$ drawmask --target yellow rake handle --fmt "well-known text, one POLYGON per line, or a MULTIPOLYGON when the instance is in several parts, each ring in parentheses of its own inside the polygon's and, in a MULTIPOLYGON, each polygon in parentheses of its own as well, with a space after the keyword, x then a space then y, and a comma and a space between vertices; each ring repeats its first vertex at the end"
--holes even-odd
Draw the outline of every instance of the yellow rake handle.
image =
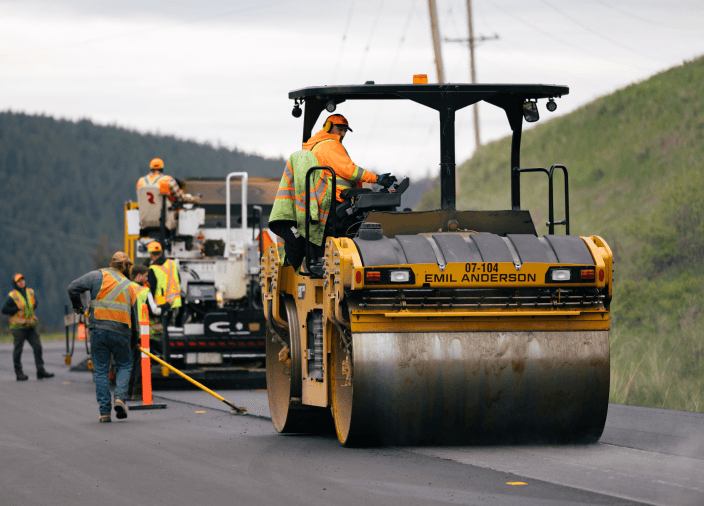
POLYGON ((201 389, 205 391, 232 408, 234 414, 246 414, 249 408, 235 406, 235 405, 218 394, 185 374, 151 353, 140 346, 139 348, 141 352, 148 356, 153 360, 161 364, 201 389))

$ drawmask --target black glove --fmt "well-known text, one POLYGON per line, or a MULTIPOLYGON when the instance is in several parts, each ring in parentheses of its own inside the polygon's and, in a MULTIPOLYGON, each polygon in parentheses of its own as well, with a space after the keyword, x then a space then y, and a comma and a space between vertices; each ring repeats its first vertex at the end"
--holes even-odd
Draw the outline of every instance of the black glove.
POLYGON ((81 315, 84 313, 84 309, 82 307, 76 308, 78 307, 73 307, 72 309, 76 314, 81 315))
POLYGON ((377 184, 387 188, 391 187, 397 180, 397 178, 389 173, 388 173, 383 174, 378 176, 377 184))
POLYGON ((168 302, 164 304, 158 306, 161 310, 161 314, 162 316, 166 314, 171 308, 171 306, 168 302))

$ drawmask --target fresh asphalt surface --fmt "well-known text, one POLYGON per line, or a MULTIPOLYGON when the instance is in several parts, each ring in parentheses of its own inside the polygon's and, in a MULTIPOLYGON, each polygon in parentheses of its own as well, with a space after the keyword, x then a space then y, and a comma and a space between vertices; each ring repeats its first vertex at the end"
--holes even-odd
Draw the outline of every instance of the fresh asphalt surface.
MULTIPOLYGON (((157 391, 155 401, 168 404, 165 410, 130 411, 127 419, 100 425, 91 373, 70 371, 63 363, 64 343, 43 343, 46 368, 57 375, 54 379, 37 381, 31 350, 26 344, 22 363, 31 380, 17 383, 12 369, 11 344, 0 344, 0 505, 105 505, 280 504, 284 505, 435 504, 547 505, 614 504, 704 505, 704 414, 610 404, 606 429, 599 444, 574 446, 400 447, 353 449, 341 448, 335 436, 278 435, 268 419, 266 391, 239 390, 219 391, 228 401, 251 408, 248 416, 233 416, 225 404, 198 390, 157 391)), ((85 350, 77 347, 73 364, 85 358, 85 350)))

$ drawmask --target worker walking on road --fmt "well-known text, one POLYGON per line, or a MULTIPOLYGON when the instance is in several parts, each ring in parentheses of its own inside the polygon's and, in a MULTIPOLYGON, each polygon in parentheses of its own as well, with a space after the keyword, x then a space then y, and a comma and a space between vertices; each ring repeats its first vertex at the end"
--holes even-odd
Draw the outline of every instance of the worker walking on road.
POLYGON ((79 314, 84 312, 81 300, 81 294, 88 290, 91 296, 89 325, 91 338, 91 356, 93 363, 96 388, 96 395, 100 411, 100 422, 110 422, 111 400, 109 385, 110 354, 114 359, 116 370, 116 384, 114 396, 114 409, 118 419, 127 418, 127 412, 125 404, 132 365, 132 349, 137 345, 139 333, 139 316, 138 297, 139 287, 128 279, 129 270, 132 263, 128 255, 123 252, 116 252, 111 259, 110 267, 93 271, 73 281, 67 289, 74 311, 79 314))
POLYGON ((150 290, 157 304, 162 309, 162 322, 164 326, 168 325, 171 319, 172 312, 182 306, 179 269, 177 262, 172 259, 165 258, 161 244, 156 241, 152 241, 147 246, 151 261, 149 266, 148 281, 150 290))
POLYGON ((38 379, 51 378, 55 375, 46 371, 44 367, 40 337, 36 330, 37 318, 35 312, 37 303, 33 289, 26 287, 26 281, 22 274, 17 273, 13 279, 14 289, 10 292, 2 308, 2 313, 10 316, 9 321, 14 341, 13 356, 14 367, 17 381, 28 381, 28 376, 23 373, 21 358, 24 342, 28 341, 33 350, 38 379))
POLYGON ((154 158, 150 163, 151 170, 149 174, 140 178, 137 183, 136 188, 138 189, 145 185, 152 186, 158 186, 164 181, 168 182, 170 189, 169 199, 173 201, 188 203, 196 203, 200 201, 200 197, 184 193, 180 188, 177 181, 172 177, 163 173, 164 163, 162 159, 158 158, 154 158))

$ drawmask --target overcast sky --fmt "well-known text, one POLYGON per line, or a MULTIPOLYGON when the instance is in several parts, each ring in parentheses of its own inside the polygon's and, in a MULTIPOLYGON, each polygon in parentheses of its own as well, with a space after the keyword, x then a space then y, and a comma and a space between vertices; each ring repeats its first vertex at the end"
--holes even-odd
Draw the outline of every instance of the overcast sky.
MULTIPOLYGON (((182 0, 64 0, 58 1, 0 0, 0 110, 45 114, 68 119, 88 118, 100 124, 116 124, 130 129, 210 142, 268 156, 287 156, 301 146, 302 119, 292 118, 289 90, 316 85, 364 83, 411 83, 413 74, 427 73, 431 82, 436 82, 427 0, 201 0, 195 3, 182 0)), ((571 94, 558 101, 558 110, 551 115, 540 103, 541 122, 577 108, 594 99, 704 53, 704 2, 697 0, 472 0, 475 36, 500 37, 478 45, 475 52, 478 83, 530 83, 569 85, 571 94)), ((354 162, 377 171, 418 176, 437 169, 439 158, 438 113, 417 104, 401 101, 381 104, 345 103, 337 107, 355 129, 344 140, 354 162)), ((466 0, 437 0, 442 38, 468 37, 466 0)), ((442 47, 446 79, 451 82, 470 82, 468 45, 445 41, 442 47)), ((489 105, 480 106, 480 129, 483 143, 510 133, 503 111, 489 105)), ((463 109, 457 116, 457 163, 469 157, 475 148, 471 108, 463 109)))

